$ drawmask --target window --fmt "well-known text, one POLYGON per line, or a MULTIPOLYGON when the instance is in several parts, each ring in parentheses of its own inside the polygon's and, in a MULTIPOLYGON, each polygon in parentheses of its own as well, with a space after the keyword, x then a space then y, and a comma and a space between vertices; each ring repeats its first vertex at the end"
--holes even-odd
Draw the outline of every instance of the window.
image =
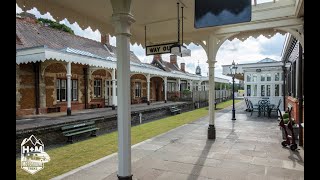
POLYGON ((270 90, 270 85, 266 85, 267 91, 267 92, 266 96, 270 96, 270 92, 271 88, 270 90))
POLYGON ((57 100, 58 101, 66 101, 67 96, 66 93, 66 79, 57 79, 56 84, 57 100))
POLYGON ((141 97, 141 82, 135 82, 135 97, 141 97))
POLYGON ((78 80, 73 80, 71 81, 72 83, 72 87, 71 91, 72 89, 71 93, 72 101, 77 101, 78 99, 78 92, 77 94, 78 90, 77 88, 78 86, 78 80))
POLYGON ((101 79, 95 79, 94 82, 94 97, 101 97, 101 81, 102 83, 101 79))
POLYGON ((279 73, 275 73, 275 81, 279 81, 280 79, 280 73, 278 72, 279 73))
POLYGON ((271 81, 271 74, 267 74, 267 81, 271 81))
POLYGON ((275 84, 275 96, 279 96, 279 84, 275 84))
POLYGON ((247 74, 247 82, 251 82, 251 74, 247 74))
MULTIPOLYGON (((67 80, 65 79, 57 79, 56 84, 57 101, 67 101, 67 80)), ((78 80, 71 80, 71 101, 77 101, 78 99, 78 80)))
POLYGON ((257 82, 257 74, 253 74, 252 82, 257 82))
POLYGON ((251 96, 251 85, 247 85, 247 96, 251 96))
POLYGON ((168 82, 167 85, 167 91, 170 92, 174 92, 175 90, 175 83, 173 82, 168 82))
POLYGON ((254 85, 253 90, 253 96, 257 96, 257 85, 254 85))
POLYGON ((261 85, 261 96, 265 96, 265 85, 261 85))
POLYGON ((261 74, 261 81, 265 81, 266 77, 266 75, 265 74, 261 74))
POLYGON ((185 83, 181 83, 180 86, 181 91, 185 90, 186 88, 187 90, 187 83, 183 82, 185 83))

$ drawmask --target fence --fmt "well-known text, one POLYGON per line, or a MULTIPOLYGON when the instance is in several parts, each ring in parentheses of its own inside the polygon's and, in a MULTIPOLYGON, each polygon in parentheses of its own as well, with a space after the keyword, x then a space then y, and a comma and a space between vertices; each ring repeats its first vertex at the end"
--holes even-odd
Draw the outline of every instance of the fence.
MULTIPOLYGON (((208 102, 209 98, 209 91, 197 91, 189 92, 191 91, 187 91, 183 92, 167 92, 167 97, 169 101, 183 101, 202 102, 208 102)), ((232 95, 231 90, 215 90, 215 102, 217 102, 218 103, 232 98, 232 95)))

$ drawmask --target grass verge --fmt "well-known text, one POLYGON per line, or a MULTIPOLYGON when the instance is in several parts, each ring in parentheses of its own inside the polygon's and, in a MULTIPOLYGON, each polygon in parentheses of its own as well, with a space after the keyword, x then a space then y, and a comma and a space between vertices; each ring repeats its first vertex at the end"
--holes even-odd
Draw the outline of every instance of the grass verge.
MULTIPOLYGON (((49 155, 51 159, 50 162, 44 164, 44 169, 33 175, 30 174, 21 169, 21 165, 20 158, 16 159, 16 178, 25 180, 30 179, 49 179, 67 172, 113 153, 118 151, 117 136, 117 132, 114 132, 106 134, 100 136, 60 147, 46 151, 49 155)), ((191 111, 154 121, 140 125, 131 128, 131 144, 133 145, 158 135, 185 124, 189 123, 207 115, 208 115, 208 111, 205 107, 191 111)), ((233 104, 231 99, 231 103, 227 101, 216 105, 219 108, 223 108, 233 104)))

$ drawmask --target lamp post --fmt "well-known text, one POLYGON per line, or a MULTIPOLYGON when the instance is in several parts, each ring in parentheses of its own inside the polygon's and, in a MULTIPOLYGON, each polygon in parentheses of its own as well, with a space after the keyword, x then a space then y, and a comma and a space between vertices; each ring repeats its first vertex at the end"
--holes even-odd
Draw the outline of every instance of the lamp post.
POLYGON ((232 116, 232 120, 236 120, 235 115, 235 106, 234 99, 235 99, 234 92, 235 94, 234 90, 235 92, 234 85, 235 81, 234 80, 237 69, 238 68, 235 64, 234 59, 230 68, 230 71, 232 76, 233 88, 232 87, 233 93, 233 103, 232 116))

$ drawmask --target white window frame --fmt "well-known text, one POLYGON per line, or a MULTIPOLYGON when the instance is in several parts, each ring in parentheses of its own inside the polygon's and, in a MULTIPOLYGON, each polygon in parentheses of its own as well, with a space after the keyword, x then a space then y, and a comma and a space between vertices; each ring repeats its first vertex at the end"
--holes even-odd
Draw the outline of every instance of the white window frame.
POLYGON ((102 97, 102 79, 94 79, 94 96, 95 98, 99 98, 102 97), (95 90, 97 89, 100 91, 95 90), (97 93, 98 91, 98 95, 97 93))
POLYGON ((141 88, 142 85, 141 84, 143 83, 139 82, 135 82, 135 97, 142 97, 142 86, 141 88))
POLYGON ((72 84, 72 88, 71 91, 72 89, 71 93, 72 101, 77 101, 78 99, 78 80, 77 79, 73 79, 72 81, 71 79, 72 84))
POLYGON ((56 97, 57 102, 63 102, 67 101, 67 80, 65 79, 57 79, 56 82, 56 93, 57 91, 56 97), (66 98, 62 99, 61 97, 61 93, 62 95, 61 91, 64 90, 64 97, 66 98), (63 83, 64 81, 64 88, 62 88, 63 83), (59 92, 59 96, 58 94, 59 92))

